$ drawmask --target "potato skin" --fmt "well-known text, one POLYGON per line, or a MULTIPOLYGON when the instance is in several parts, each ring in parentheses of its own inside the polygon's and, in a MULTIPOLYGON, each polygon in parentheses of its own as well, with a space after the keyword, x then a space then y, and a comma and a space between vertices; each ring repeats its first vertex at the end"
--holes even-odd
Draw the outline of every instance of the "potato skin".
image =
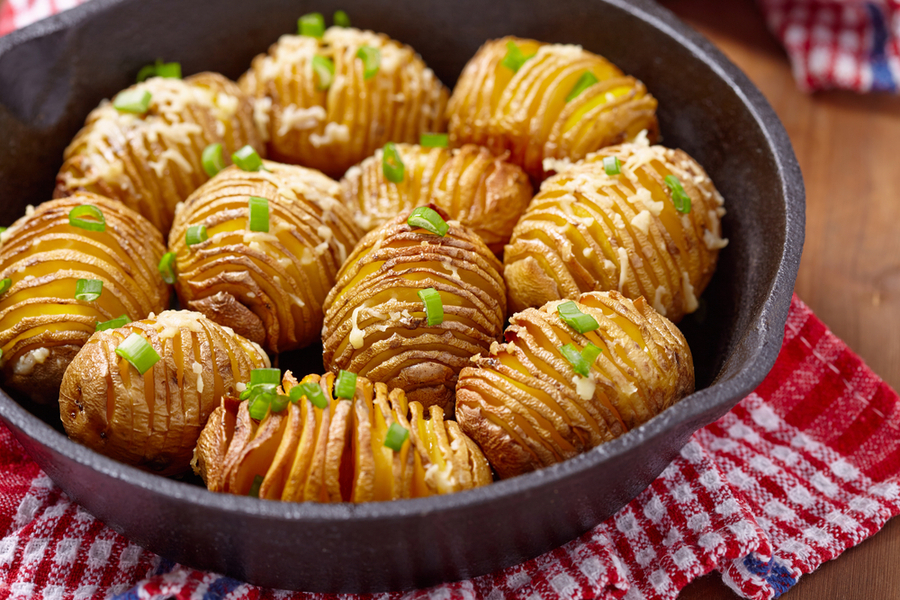
POLYGON ((279 352, 305 346, 317 340, 320 334, 323 317, 322 305, 337 276, 338 270, 363 233, 340 201, 338 183, 317 171, 301 167, 264 161, 267 171, 245 172, 233 166, 225 169, 193 193, 179 208, 169 238, 169 249, 175 253, 178 276, 176 287, 182 305, 202 313, 273 352, 279 352), (249 196, 267 198, 269 209, 269 232, 249 231, 249 196), (206 225, 209 237, 205 242, 187 247, 185 236, 188 226, 206 225))
POLYGON ((462 370, 457 388, 456 415, 462 430, 478 444, 501 478, 511 477, 565 460, 638 427, 694 390, 694 373, 691 352, 682 334, 671 322, 654 311, 642 297, 633 301, 616 292, 589 292, 576 299, 579 310, 595 318, 600 328, 582 335, 563 322, 557 311, 561 301, 553 301, 538 309, 530 308, 511 317, 505 344, 493 344, 489 356, 473 358, 474 365, 462 370), (589 341, 603 350, 591 366, 589 379, 579 376, 558 348, 572 342, 580 352, 589 341))
POLYGON ((178 475, 188 469, 195 444, 209 416, 225 395, 236 395, 236 383, 249 380, 251 369, 270 366, 269 359, 259 346, 216 324, 194 311, 165 311, 157 316, 128 324, 124 327, 94 333, 66 370, 60 390, 60 415, 69 438, 100 453, 125 463, 162 475, 178 475), (161 359, 142 376, 133 365, 115 353, 116 347, 132 333, 137 333, 150 343, 161 359))
POLYGON ((405 166, 404 180, 395 184, 384 177, 381 150, 349 170, 341 181, 343 203, 356 212, 356 221, 368 231, 382 225, 400 213, 428 203, 438 206, 451 218, 474 230, 495 254, 501 253, 504 245, 508 242, 514 226, 532 198, 533 192, 529 179, 521 168, 505 161, 503 157, 495 157, 484 147, 469 145, 456 149, 430 148, 409 144, 397 144, 396 148, 405 166))
POLYGON ((655 113, 657 102, 640 81, 625 75, 614 65, 602 57, 572 45, 546 44, 528 39, 506 37, 485 43, 465 67, 455 87, 448 105, 450 144, 455 147, 470 143, 486 146, 498 155, 506 151, 510 153, 510 161, 520 166, 539 184, 553 169, 545 166, 545 159, 564 159, 575 161, 602 147, 633 140, 644 129, 653 141, 659 133, 655 113), (502 64, 509 43, 515 43, 525 56, 532 55, 516 72, 502 64), (599 81, 569 101, 565 100, 585 71, 590 71, 599 81))
POLYGON ((386 35, 350 28, 330 27, 321 39, 306 36, 284 35, 264 54, 258 55, 238 83, 242 89, 256 100, 257 123, 266 139, 271 159, 312 167, 338 179, 351 166, 371 155, 389 141, 417 143, 422 132, 446 132, 445 110, 449 92, 411 47, 395 42, 386 35), (333 60, 335 71, 332 84, 325 90, 317 89, 318 79, 313 70, 312 61, 316 54, 333 60), (377 48, 381 54, 380 69, 371 79, 365 80, 363 61, 355 55, 362 46, 377 48))
POLYGON ((404 390, 411 401, 417 401, 425 406, 438 405, 450 413, 458 374, 472 355, 486 351, 501 334, 506 315, 505 286, 499 274, 500 264, 481 239, 457 221, 448 221, 449 231, 443 238, 406 225, 407 212, 364 236, 340 271, 337 283, 325 301, 325 318, 322 332, 324 365, 335 372, 344 369, 404 390), (423 302, 416 292, 428 288, 436 288, 442 299, 445 320, 440 324, 428 327, 423 302))
POLYGON ((719 251, 728 241, 722 239, 720 219, 725 213, 723 199, 701 166, 681 150, 638 144, 626 144, 597 152, 544 182, 541 189, 517 225, 504 253, 504 276, 508 285, 510 310, 518 311, 561 298, 575 298, 581 293, 594 290, 617 290, 632 299, 644 296, 658 312, 677 323, 683 316, 696 310, 699 297, 713 276, 719 251), (692 202, 689 214, 677 212, 665 176, 676 176, 692 202), (614 155, 621 161, 621 175, 607 176, 601 160, 614 155))
POLYGON ((63 197, 79 190, 92 191, 121 201, 147 218, 164 234, 168 233, 176 206, 209 178, 202 166, 202 152, 208 144, 222 143, 227 165, 233 152, 249 143, 264 157, 265 145, 254 124, 252 101, 231 81, 216 73, 200 73, 183 79, 152 78, 127 89, 151 92, 151 103, 145 116, 120 112, 106 99, 90 113, 83 128, 65 150, 64 163, 58 175, 54 197, 63 197))
POLYGON ((161 234, 145 219, 119 202, 94 194, 81 192, 67 198, 43 203, 16 222, 0 236, 0 279, 11 278, 11 288, 0 297, 0 345, 5 386, 22 392, 38 403, 56 403, 65 368, 92 334, 97 323, 125 315, 132 319, 139 319, 168 307, 169 289, 158 272, 157 265, 165 250, 161 234), (69 224, 69 211, 82 204, 94 204, 103 214, 107 224, 104 232, 92 232, 69 224), (84 301, 74 298, 78 279, 100 279, 104 290, 96 301, 84 301))

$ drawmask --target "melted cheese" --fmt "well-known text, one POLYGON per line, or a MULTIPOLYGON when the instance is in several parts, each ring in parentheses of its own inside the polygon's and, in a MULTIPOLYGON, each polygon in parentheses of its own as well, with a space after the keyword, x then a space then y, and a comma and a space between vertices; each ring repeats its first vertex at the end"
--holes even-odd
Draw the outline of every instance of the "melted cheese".
POLYGON ((346 143, 350 140, 349 129, 346 125, 330 122, 325 125, 324 135, 312 134, 309 139, 310 143, 316 148, 336 143, 346 143))
POLYGON ((43 364, 50 354, 50 349, 42 347, 30 351, 21 356, 16 363, 13 370, 16 375, 27 375, 31 374, 35 366, 39 364, 43 364))
POLYGON ((686 272, 682 271, 682 277, 683 295, 685 303, 686 313, 692 313, 698 308, 698 301, 694 293, 694 289, 686 272))
POLYGON ((627 252, 625 248, 619 247, 617 251, 619 262, 620 274, 619 272, 618 291, 621 293, 628 276, 629 261, 627 252))
POLYGON ((636 229, 642 232, 645 236, 649 234, 649 227, 651 223, 651 213, 647 210, 641 210, 631 221, 631 225, 636 229))
POLYGON ((591 377, 583 377, 576 375, 572 380, 575 387, 575 391, 582 400, 587 401, 592 399, 597 385, 591 377))
POLYGON ((304 130, 316 128, 322 122, 326 119, 326 110, 321 106, 316 105, 308 108, 302 108, 292 104, 283 108, 280 117, 280 123, 277 133, 280 137, 286 135, 293 130, 304 130))

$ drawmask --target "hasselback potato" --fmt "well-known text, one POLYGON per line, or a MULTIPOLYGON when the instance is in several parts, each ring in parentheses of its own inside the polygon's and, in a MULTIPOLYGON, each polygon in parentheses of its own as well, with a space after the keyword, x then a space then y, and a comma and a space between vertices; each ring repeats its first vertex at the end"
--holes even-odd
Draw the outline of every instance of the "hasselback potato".
MULTIPOLYGON (((302 383, 312 383, 324 394, 323 407, 318 409, 305 395, 279 412, 268 411, 259 423, 249 415, 248 403, 225 398, 212 415, 198 442, 193 465, 210 490, 283 501, 355 502, 378 501, 420 497, 455 492, 491 483, 492 476, 484 456, 475 444, 461 432, 456 422, 444 421, 442 410, 434 405, 428 412, 417 402, 407 402, 404 391, 358 377, 353 400, 335 399, 335 375, 328 373, 323 376, 307 375, 302 383)), ((289 372, 284 379, 284 393, 290 392, 296 382, 289 372)))
POLYGON ((169 239, 170 250, 176 253, 177 290, 183 306, 203 313, 212 320, 231 327, 240 334, 276 353, 307 345, 319 338, 323 317, 322 304, 335 282, 338 270, 363 233, 339 200, 340 185, 319 172, 301 167, 264 161, 265 170, 243 171, 235 167, 225 169, 191 195, 179 209, 169 239), (250 197, 266 203, 264 223, 267 231, 251 230, 250 197), (188 228, 205 225, 208 239, 192 245, 186 243, 188 228))
POLYGON ((413 49, 381 34, 351 28, 330 27, 321 38, 285 34, 264 54, 257 56, 239 83, 246 93, 256 98, 258 123, 267 139, 271 158, 318 169, 336 178, 389 141, 417 143, 422 132, 446 131, 445 109, 449 93, 413 49))
POLYGON ((119 202, 82 191, 67 198, 43 203, 18 220, 0 236, 0 289, 9 286, 0 296, 0 344, 5 385, 23 392, 39 403, 55 403, 66 366, 93 333, 97 324, 125 315, 129 319, 139 319, 168 307, 169 289, 158 272, 157 265, 165 250, 161 234, 145 219, 119 202), (100 286, 99 296, 94 299, 90 286, 100 286), (80 209, 84 204, 95 208, 80 209))
POLYGON ((407 225, 407 212, 366 235, 342 268, 337 283, 325 301, 325 320, 322 332, 324 365, 332 370, 345 369, 404 390, 411 401, 417 401, 426 406, 437 405, 449 410, 458 374, 473 355, 487 350, 500 335, 505 321, 505 286, 499 273, 500 264, 481 239, 456 221, 449 221, 447 235, 441 236, 407 225), (429 326, 429 317, 421 293, 439 295, 443 313, 442 320, 429 326))
POLYGON ((68 367, 60 389, 60 417, 70 438, 114 459, 163 475, 180 474, 189 468, 192 452, 203 427, 223 396, 237 394, 237 383, 248 380, 252 369, 270 366, 268 358, 259 346, 192 311, 166 311, 155 316, 114 329, 97 332, 91 337, 68 367), (156 353, 158 361, 148 360, 143 352, 156 353))
POLYGON ((680 331, 667 319, 655 312, 642 297, 632 301, 614 291, 585 293, 574 301, 554 301, 538 309, 530 308, 512 316, 506 333, 507 343, 493 345, 489 356, 479 357, 461 373, 456 394, 456 414, 462 430, 478 444, 501 478, 518 475, 571 457, 634 429, 693 391, 694 375, 690 349, 680 331), (559 306, 568 304, 594 320, 594 324, 577 329, 561 319, 559 306), (585 362, 580 368, 565 355, 562 347, 571 345, 585 362), (589 344, 593 344, 596 357, 588 356, 589 344))
POLYGON ((527 176, 518 166, 508 163, 501 157, 495 157, 484 147, 469 145, 453 150, 437 147, 429 148, 408 144, 397 144, 396 149, 402 160, 405 172, 403 180, 395 183, 384 177, 383 150, 348 170, 341 182, 344 204, 356 212, 357 222, 369 231, 396 217, 399 213, 430 203, 442 208, 449 216, 475 231, 494 253, 500 253, 508 240, 516 223, 532 198, 532 188, 527 176))
POLYGON ((216 73, 201 73, 184 79, 154 77, 124 90, 111 102, 105 100, 88 115, 85 125, 65 151, 63 165, 57 177, 55 197, 62 197, 78 190, 92 191, 121 201, 147 218, 164 234, 168 232, 176 206, 209 178, 202 165, 202 153, 209 144, 222 143, 226 163, 233 152, 248 144, 262 154, 264 146, 253 120, 252 100, 242 93, 235 83, 216 73), (122 102, 144 93, 150 94, 146 104, 122 102))
POLYGON ((659 130, 655 114, 657 103, 640 81, 625 75, 614 65, 602 57, 584 50, 579 46, 543 43, 527 39, 507 37, 485 43, 464 68, 448 105, 450 142, 455 146, 470 143, 488 146, 496 155, 508 150, 511 154, 510 161, 521 166, 536 182, 546 177, 544 159, 566 159, 575 161, 602 147, 632 140, 644 129, 654 140, 659 130))
POLYGON ((628 144, 603 150, 546 181, 516 227, 504 256, 504 274, 509 290, 510 310, 517 311, 560 298, 574 298, 583 292, 595 290, 617 290, 633 300, 643 295, 658 312, 675 322, 698 307, 698 298, 713 275, 719 251, 728 241, 721 238, 720 218, 724 215, 723 200, 703 168, 683 151, 638 144, 628 144), (605 164, 621 173, 608 175, 605 164))

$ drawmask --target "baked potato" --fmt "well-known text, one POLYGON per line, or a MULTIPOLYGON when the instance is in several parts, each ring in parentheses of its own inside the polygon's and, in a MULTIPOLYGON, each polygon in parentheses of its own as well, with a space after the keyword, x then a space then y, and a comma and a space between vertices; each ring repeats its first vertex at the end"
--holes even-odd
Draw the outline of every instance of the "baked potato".
POLYGON ((580 293, 595 290, 617 290, 632 299, 644 296, 658 312, 675 322, 697 309, 698 299, 714 273, 719 250, 728 243, 721 236, 720 218, 724 215, 723 199, 702 167, 683 151, 639 144, 627 144, 602 150, 546 181, 515 229, 504 256, 504 274, 509 290, 510 310, 518 311, 557 299, 577 297, 580 293))
POLYGON ((164 234, 168 233, 176 206, 209 178, 202 164, 202 155, 208 144, 222 144, 224 161, 229 164, 232 153, 249 144, 261 154, 266 150, 254 123, 252 100, 241 92, 235 83, 216 73, 201 73, 184 79, 154 77, 120 92, 111 102, 106 100, 90 113, 83 128, 65 150, 64 161, 56 181, 55 197, 62 197, 79 190, 92 191, 121 201, 147 218, 164 234))
MULTIPOLYGON (((453 421, 444 421, 442 410, 434 405, 427 412, 418 402, 408 402, 403 391, 358 376, 352 400, 335 399, 335 375, 328 373, 322 376, 308 375, 303 380, 322 392, 321 409, 304 395, 280 412, 268 411, 259 422, 251 417, 247 402, 224 398, 209 420, 198 441, 192 465, 211 491, 254 496, 265 499, 289 501, 348 502, 382 501, 450 493, 491 483, 492 475, 483 454, 453 421)), ((289 371, 284 378, 283 389, 286 394, 298 384, 289 371)))
POLYGON ((264 160, 264 171, 243 171, 234 166, 225 169, 193 193, 178 210, 169 238, 169 249, 176 253, 177 290, 182 306, 198 311, 273 352, 280 352, 308 345, 319 338, 323 316, 322 304, 335 282, 338 270, 363 233, 339 199, 339 184, 318 171, 264 160), (208 238, 193 245, 187 243, 188 228, 204 225, 208 238), (250 208, 255 201, 262 209, 250 208))
POLYGON ((387 35, 343 27, 330 27, 320 38, 306 35, 284 35, 264 54, 258 55, 238 82, 242 89, 256 100, 257 123, 267 140, 271 159, 283 162, 299 164, 320 170, 336 178, 390 141, 417 143, 422 132, 446 132, 445 110, 449 92, 412 48, 391 39, 387 35))
POLYGON ((406 171, 401 181, 394 183, 384 175, 382 150, 348 170, 341 182, 343 202, 356 213, 356 221, 368 231, 382 225, 400 213, 430 203, 440 207, 453 219, 474 230, 495 254, 501 253, 511 234, 514 226, 532 198, 532 188, 528 178, 520 168, 494 156, 484 147, 468 145, 452 150, 440 147, 429 148, 408 144, 395 144, 406 171))
POLYGON ((500 272, 501 265, 479 237, 456 221, 445 223, 446 233, 442 236, 408 224, 411 213, 405 213, 363 237, 340 271, 337 283, 325 300, 325 318, 322 332, 324 365, 334 371, 343 369, 405 391, 408 398, 426 406, 437 405, 450 412, 458 374, 472 355, 486 351, 502 332, 506 314, 505 287, 500 272), (442 311, 441 319, 434 318, 427 306, 429 301, 436 304, 434 312, 442 311))
POLYGON ((659 132, 655 113, 657 102, 640 81, 625 75, 614 65, 602 57, 572 45, 548 44, 528 39, 506 37, 485 43, 465 67, 455 87, 448 106, 450 145, 455 146, 472 143, 489 147, 496 155, 509 150, 510 161, 521 166, 536 182, 540 182, 552 168, 553 160, 575 161, 602 147, 633 140, 645 129, 653 141, 659 132), (546 168, 544 159, 551 159, 546 168))
POLYGON ((5 387, 18 390, 40 403, 56 403, 65 368, 101 323, 124 316, 128 319, 139 319, 168 307, 169 289, 156 268, 165 250, 161 234, 145 219, 121 203, 95 194, 80 192, 66 198, 43 203, 26 214, 0 235, 0 287, 5 290, 0 296, 0 348, 5 387))
POLYGON ((462 431, 476 442, 501 478, 511 477, 565 460, 636 428, 693 391, 694 375, 691 351, 679 330, 640 298, 633 301, 614 291, 584 293, 576 301, 553 301, 538 309, 530 308, 511 317, 505 343, 492 345, 489 356, 478 357, 460 375, 456 396, 456 415, 462 431))
POLYGON ((189 469, 193 450, 202 429, 223 396, 237 394, 239 382, 248 380, 252 369, 269 367, 269 359, 259 346, 195 312, 185 311, 165 311, 158 315, 117 328, 95 332, 68 366, 59 391, 61 420, 71 439, 113 459, 162 475, 177 475, 189 469))

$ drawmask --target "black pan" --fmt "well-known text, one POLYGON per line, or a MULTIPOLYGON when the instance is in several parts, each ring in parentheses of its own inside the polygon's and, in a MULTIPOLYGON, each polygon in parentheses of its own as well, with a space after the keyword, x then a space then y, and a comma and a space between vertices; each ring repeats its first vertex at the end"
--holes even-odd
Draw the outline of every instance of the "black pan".
MULTIPOLYGON (((569 540, 612 515, 657 477, 694 431, 724 414, 763 379, 778 356, 804 235, 804 193, 800 172, 783 126, 756 87, 707 41, 648 0, 491 0, 300 1, 272 0, 95 0, 0 39, 0 223, 9 224, 31 205, 50 198, 63 150, 93 106, 131 83, 139 67, 157 58, 181 61, 185 74, 211 69, 235 78, 282 33, 295 31, 297 17, 304 12, 346 9, 356 25, 386 33, 414 47, 449 86, 483 41, 509 34, 576 44, 602 54, 643 81, 658 100, 664 144, 683 148, 703 164, 726 199, 725 234, 730 240, 700 310, 681 324, 694 353, 699 390, 647 424, 613 442, 554 467, 464 493, 427 499, 357 505, 288 504, 211 493, 191 483, 164 479, 115 462, 69 441, 59 430, 58 419, 0 393, 0 416, 50 477, 86 509, 134 541, 170 559, 265 586, 330 592, 396 590, 478 575, 528 559, 569 540)), ((297 354, 292 366, 303 374, 322 366, 297 354)))

